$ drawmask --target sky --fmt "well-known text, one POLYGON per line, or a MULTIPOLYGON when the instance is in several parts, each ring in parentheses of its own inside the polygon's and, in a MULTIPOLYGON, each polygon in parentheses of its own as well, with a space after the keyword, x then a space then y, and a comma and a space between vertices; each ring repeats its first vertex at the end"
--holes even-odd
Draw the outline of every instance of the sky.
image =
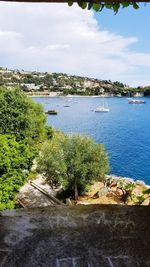
POLYGON ((121 9, 117 15, 114 15, 113 11, 109 10, 105 10, 100 13, 81 9, 75 3, 72 8, 64 4, 40 4, 18 3, 7 3, 1 2, 0 5, 0 66, 12 69, 19 69, 48 72, 58 72, 107 80, 119 81, 131 86, 141 86, 150 85, 150 3, 146 7, 142 3, 140 9, 136 10, 132 8, 121 9))

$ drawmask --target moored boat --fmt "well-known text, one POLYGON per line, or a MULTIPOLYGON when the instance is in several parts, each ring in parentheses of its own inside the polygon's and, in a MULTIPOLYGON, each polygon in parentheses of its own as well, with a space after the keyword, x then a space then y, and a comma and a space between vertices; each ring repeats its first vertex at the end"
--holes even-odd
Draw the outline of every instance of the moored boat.
POLYGON ((141 100, 136 99, 132 99, 127 102, 130 104, 145 104, 145 101, 140 99, 141 100))
POLYGON ((64 107, 70 107, 70 105, 66 104, 64 104, 64 107))
POLYGON ((97 107, 94 111, 97 112, 108 112, 111 110, 107 107, 109 106, 104 103, 104 98, 103 101, 102 105, 97 107))
POLYGON ((45 112, 45 114, 52 115, 57 115, 58 112, 54 110, 49 110, 45 112))
POLYGON ((97 107, 95 110, 95 112, 109 112, 110 111, 109 108, 103 107, 97 107))

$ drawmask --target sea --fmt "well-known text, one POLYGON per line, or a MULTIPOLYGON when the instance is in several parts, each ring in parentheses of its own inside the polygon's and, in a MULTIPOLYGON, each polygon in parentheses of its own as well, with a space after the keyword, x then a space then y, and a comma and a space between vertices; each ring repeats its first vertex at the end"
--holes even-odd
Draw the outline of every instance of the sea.
POLYGON ((52 109, 58 111, 58 115, 47 115, 47 124, 63 131, 65 133, 77 133, 90 136, 98 143, 103 143, 108 153, 111 169, 110 174, 126 177, 130 177, 137 180, 143 180, 145 183, 150 185, 150 98, 139 98, 147 102, 144 104, 129 104, 127 97, 109 97, 105 98, 95 97, 32 97, 35 101, 43 105, 45 111, 52 109), (101 105, 103 100, 109 107, 110 111, 105 113, 99 112, 94 112, 95 108, 101 105), (68 105, 70 107, 64 107, 64 105, 68 105))

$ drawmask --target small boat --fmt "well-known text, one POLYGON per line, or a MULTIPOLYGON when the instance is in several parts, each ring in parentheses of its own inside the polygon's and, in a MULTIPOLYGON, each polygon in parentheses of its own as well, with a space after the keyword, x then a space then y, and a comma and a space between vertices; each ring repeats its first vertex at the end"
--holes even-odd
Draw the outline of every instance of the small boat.
POLYGON ((145 101, 144 100, 140 100, 136 99, 137 100, 134 99, 132 99, 127 102, 130 104, 145 104, 145 101))
POLYGON ((52 115, 57 115, 58 112, 54 110, 49 110, 45 112, 45 114, 52 115))
POLYGON ((107 107, 109 106, 105 104, 103 99, 103 104, 102 105, 97 107, 94 111, 97 112, 108 112, 111 110, 107 107))
POLYGON ((66 104, 64 104, 64 107, 70 107, 70 105, 66 104))
POLYGON ((110 111, 109 108, 103 107, 99 106, 101 107, 98 107, 93 111, 98 112, 109 112, 110 111))

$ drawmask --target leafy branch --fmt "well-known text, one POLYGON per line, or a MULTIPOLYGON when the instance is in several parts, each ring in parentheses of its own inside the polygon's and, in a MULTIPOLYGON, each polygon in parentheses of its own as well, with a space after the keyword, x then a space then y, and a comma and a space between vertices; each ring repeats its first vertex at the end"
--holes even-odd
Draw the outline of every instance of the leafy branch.
MULTIPOLYGON (((91 10, 92 9, 97 12, 101 12, 104 8, 109 9, 110 9, 116 13, 114 14, 117 14, 119 9, 121 8, 125 8, 131 6, 135 9, 138 9, 139 7, 139 5, 135 2, 124 2, 118 3, 120 2, 106 3, 102 2, 95 0, 97 1, 90 1, 78 0, 77 3, 80 8, 85 9, 91 10)), ((73 5, 74 1, 72 0, 68 0, 68 5, 71 6, 73 5)))
POLYGON ((149 198, 150 200, 150 188, 148 189, 147 189, 142 192, 143 194, 139 196, 136 197, 137 201, 136 202, 137 205, 141 205, 145 200, 149 198))

